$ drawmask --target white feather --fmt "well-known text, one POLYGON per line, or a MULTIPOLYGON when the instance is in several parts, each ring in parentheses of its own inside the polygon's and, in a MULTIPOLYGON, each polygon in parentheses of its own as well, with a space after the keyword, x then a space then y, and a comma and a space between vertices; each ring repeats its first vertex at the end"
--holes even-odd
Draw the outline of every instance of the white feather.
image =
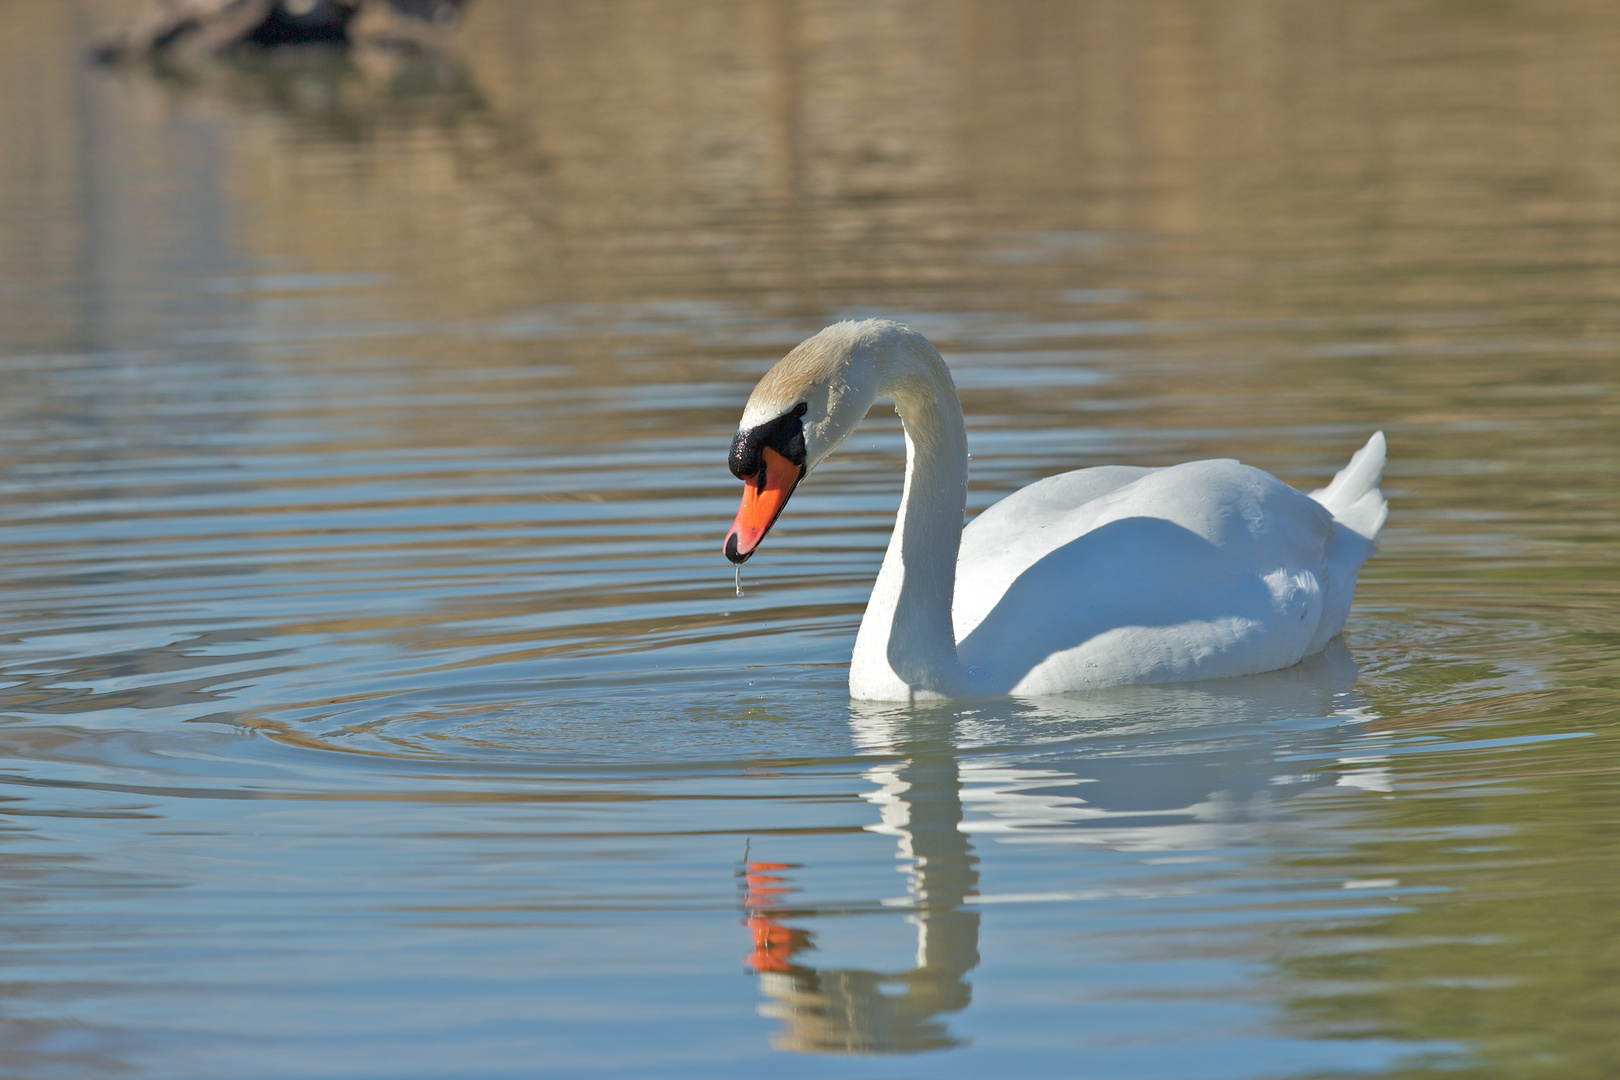
POLYGON ((892 396, 906 428, 908 459, 902 508, 855 644, 850 683, 855 698, 877 700, 1060 693, 1118 684, 1175 682, 1252 674, 1287 667, 1321 651, 1343 628, 1361 567, 1388 512, 1378 485, 1385 459, 1384 435, 1376 433, 1326 488, 1307 496, 1263 471, 1224 458, 1155 469, 1111 465, 1065 473, 1035 482, 988 508, 963 530, 967 460, 963 417, 947 366, 923 336, 897 323, 873 320, 832 326, 793 351, 762 380, 745 412, 744 426, 762 423, 803 401, 807 456, 812 468, 852 432, 876 397, 892 396))

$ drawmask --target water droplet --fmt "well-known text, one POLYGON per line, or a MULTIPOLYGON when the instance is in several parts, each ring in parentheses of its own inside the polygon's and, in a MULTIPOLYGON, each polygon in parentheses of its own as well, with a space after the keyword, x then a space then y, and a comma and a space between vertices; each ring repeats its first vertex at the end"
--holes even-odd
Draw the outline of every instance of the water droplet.
POLYGON ((734 566, 735 574, 735 588, 737 597, 744 597, 744 592, 741 587, 740 578, 741 564, 739 563, 734 566))

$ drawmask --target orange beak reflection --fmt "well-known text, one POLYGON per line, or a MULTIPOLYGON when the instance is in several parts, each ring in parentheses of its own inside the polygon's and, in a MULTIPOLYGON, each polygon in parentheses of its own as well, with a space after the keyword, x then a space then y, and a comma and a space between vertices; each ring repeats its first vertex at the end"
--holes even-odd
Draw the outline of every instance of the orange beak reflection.
POLYGON ((802 476, 802 468, 767 446, 761 453, 762 469, 746 482, 740 509, 725 541, 725 555, 734 563, 742 563, 749 558, 777 519, 802 476))

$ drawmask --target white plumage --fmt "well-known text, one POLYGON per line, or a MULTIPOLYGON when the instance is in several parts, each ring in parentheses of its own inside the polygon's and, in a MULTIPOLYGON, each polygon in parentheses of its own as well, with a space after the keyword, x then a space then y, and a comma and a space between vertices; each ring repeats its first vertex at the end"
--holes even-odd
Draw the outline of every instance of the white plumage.
POLYGON ((894 322, 874 320, 831 326, 797 348, 760 381, 744 413, 744 432, 803 405, 807 472, 849 435, 877 396, 893 396, 906 430, 908 457, 905 491, 893 536, 857 638, 849 682, 853 697, 874 700, 1052 694, 1125 683, 1173 682, 1251 674, 1287 667, 1322 650, 1342 629, 1361 567, 1388 512, 1378 485, 1385 459, 1385 438, 1377 432, 1326 488, 1307 496, 1260 470, 1224 458, 1160 468, 1107 466, 1064 473, 1035 482, 991 506, 963 529, 967 458, 961 408, 944 362, 923 336, 894 322))

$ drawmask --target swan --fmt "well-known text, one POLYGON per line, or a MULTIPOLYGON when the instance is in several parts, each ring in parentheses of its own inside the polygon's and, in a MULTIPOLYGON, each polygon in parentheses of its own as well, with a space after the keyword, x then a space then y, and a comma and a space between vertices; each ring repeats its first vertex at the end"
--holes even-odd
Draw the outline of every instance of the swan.
POLYGON ((1372 552, 1388 507, 1378 487, 1387 452, 1382 432, 1375 433, 1327 487, 1306 495, 1261 470, 1225 458, 1161 467, 1101 466, 1062 473, 1034 482, 987 508, 964 528, 968 453, 964 418, 949 368, 921 333, 891 320, 837 322, 800 344, 766 373, 748 399, 730 452, 729 469, 745 483, 741 505, 723 546, 728 560, 740 565, 756 551, 801 481, 850 435, 879 397, 891 397, 906 432, 907 466, 898 517, 855 642, 848 681, 852 699, 886 701, 1054 695, 1120 684, 1178 682, 1255 674, 1290 666, 1321 651, 1342 631, 1362 563, 1372 552))

